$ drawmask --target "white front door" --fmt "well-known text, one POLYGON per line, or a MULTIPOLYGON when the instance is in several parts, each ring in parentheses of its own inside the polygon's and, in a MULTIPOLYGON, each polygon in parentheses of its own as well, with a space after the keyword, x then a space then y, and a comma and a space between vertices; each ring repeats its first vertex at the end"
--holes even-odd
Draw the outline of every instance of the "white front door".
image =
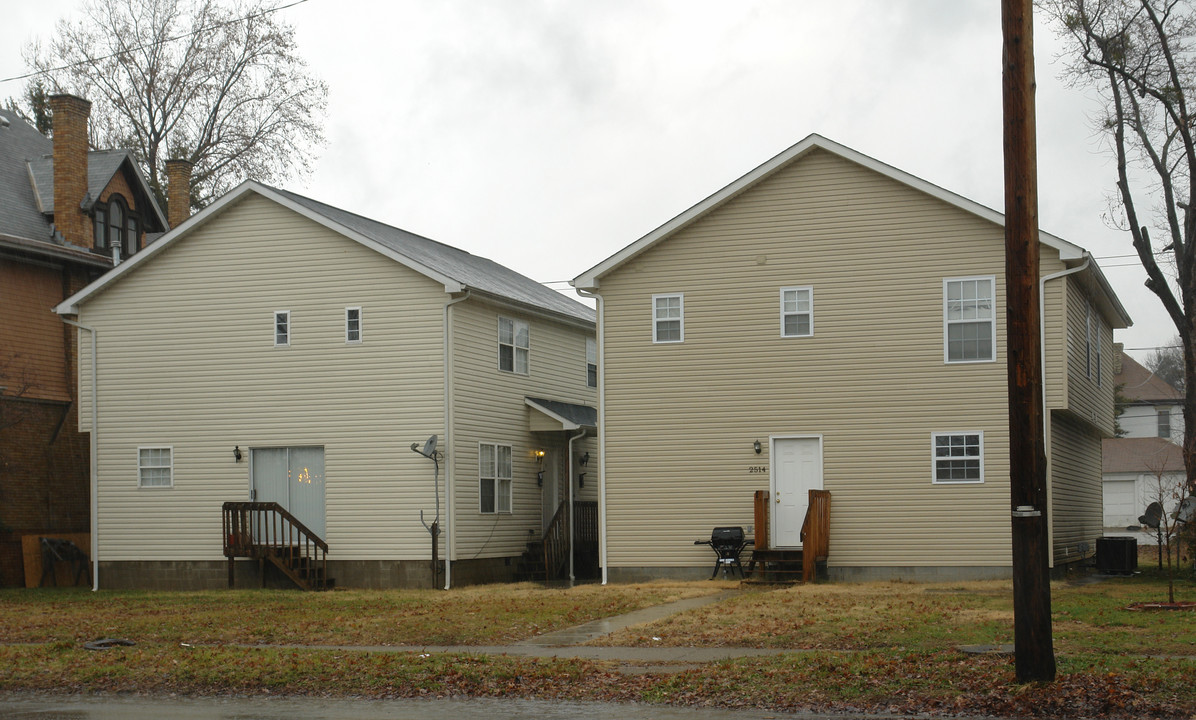
POLYGON ((795 548, 801 546, 800 534, 808 504, 809 490, 823 488, 821 436, 805 437, 779 437, 771 439, 771 481, 770 546, 776 548, 795 548))
POLYGON ((251 450, 251 472, 255 502, 277 502, 320 538, 325 538, 324 447, 292 447, 288 448, 255 448, 251 450))

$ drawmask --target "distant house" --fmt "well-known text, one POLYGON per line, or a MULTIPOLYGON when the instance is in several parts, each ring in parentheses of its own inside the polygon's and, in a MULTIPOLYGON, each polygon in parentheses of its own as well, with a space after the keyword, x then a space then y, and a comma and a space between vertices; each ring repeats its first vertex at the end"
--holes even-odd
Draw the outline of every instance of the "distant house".
POLYGON ((1104 523, 1107 535, 1136 535, 1140 517, 1151 502, 1160 500, 1160 482, 1164 488, 1176 485, 1185 474, 1182 452, 1184 433, 1183 398, 1180 392, 1117 347, 1119 365, 1113 382, 1121 388, 1123 413, 1117 418, 1124 436, 1105 440, 1103 446, 1104 523))
MULTIPOLYGON (((81 333, 81 429, 98 433, 98 553, 100 587, 215 587, 227 584, 230 556, 237 582, 259 582, 258 564, 237 560, 265 550, 269 523, 294 533, 276 549, 280 554, 301 541, 326 545, 327 574, 343 587, 428 586, 513 578, 569 503, 596 511, 596 408, 586 347, 595 339, 593 310, 492 261, 284 190, 246 181, 105 277, 60 304, 56 311, 94 330, 81 333), (441 531, 434 576, 430 526, 438 509, 441 531), (437 465, 417 452, 435 434, 437 465), (88 380, 92 348, 97 347, 98 382, 88 380), (93 396, 98 408, 98 425, 90 428, 93 396)), ((275 566, 259 555, 268 580, 303 568, 275 566)))
POLYGON ((147 234, 164 232, 168 223, 128 150, 90 151, 88 145, 89 102, 71 95, 57 95, 50 99, 55 131, 51 141, 10 110, 0 110, 0 586, 23 586, 27 580, 21 549, 22 537, 84 535, 89 531, 88 440, 77 431, 77 402, 74 333, 53 315, 52 306, 143 248, 147 234))
MULTIPOLYGON (((797 549, 810 488, 831 492, 828 572, 833 579, 1008 577, 1011 563, 1004 242, 1003 215, 820 136, 813 134, 574 279, 574 286, 598 298, 602 562, 608 578, 699 577, 710 570, 711 552, 692 541, 709 537, 715 526, 743 526, 775 549, 797 549), (755 525, 754 494, 768 491, 769 526, 755 525)), ((1045 231, 1041 234, 1050 548, 1054 567, 1091 553, 1102 529, 1100 440, 1113 434, 1112 330, 1131 321, 1088 252, 1045 231)))

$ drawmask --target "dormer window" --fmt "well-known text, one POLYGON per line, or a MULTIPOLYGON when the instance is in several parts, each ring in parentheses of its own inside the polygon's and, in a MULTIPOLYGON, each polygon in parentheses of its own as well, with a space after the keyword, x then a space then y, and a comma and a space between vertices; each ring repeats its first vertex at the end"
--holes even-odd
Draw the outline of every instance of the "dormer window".
POLYGON ((113 194, 106 202, 96 204, 93 211, 94 221, 94 246, 97 251, 109 251, 124 257, 130 256, 139 250, 140 224, 139 218, 129 208, 122 196, 113 194))

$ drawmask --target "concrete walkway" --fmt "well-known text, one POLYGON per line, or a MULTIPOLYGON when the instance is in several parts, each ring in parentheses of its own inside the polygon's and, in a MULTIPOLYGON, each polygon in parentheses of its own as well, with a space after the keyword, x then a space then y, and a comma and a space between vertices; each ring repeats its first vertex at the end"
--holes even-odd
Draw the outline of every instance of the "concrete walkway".
POLYGON ((625 628, 655 621, 679 613, 722 601, 737 594, 737 590, 725 590, 709 595, 684 599, 627 613, 540 635, 509 645, 470 645, 416 646, 412 645, 348 646, 274 645, 270 647, 335 649, 349 651, 429 654, 450 653, 555 658, 573 658, 620 663, 620 671, 631 673, 654 672, 675 672, 696 667, 700 664, 741 657, 770 656, 801 651, 788 649, 737 647, 586 647, 584 643, 625 628))

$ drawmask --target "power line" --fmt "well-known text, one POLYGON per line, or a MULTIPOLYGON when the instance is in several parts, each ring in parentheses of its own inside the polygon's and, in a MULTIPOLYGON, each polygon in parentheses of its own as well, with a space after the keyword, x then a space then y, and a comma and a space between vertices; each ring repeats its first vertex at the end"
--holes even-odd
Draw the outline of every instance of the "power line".
POLYGON ((309 0, 295 0, 289 4, 265 10, 200 28, 187 33, 121 50, 107 55, 80 61, 45 70, 39 70, 16 76, 0 79, 0 84, 26 79, 40 75, 44 75, 112 58, 124 52, 130 52, 155 47, 230 25, 271 14, 306 2, 309 0))

